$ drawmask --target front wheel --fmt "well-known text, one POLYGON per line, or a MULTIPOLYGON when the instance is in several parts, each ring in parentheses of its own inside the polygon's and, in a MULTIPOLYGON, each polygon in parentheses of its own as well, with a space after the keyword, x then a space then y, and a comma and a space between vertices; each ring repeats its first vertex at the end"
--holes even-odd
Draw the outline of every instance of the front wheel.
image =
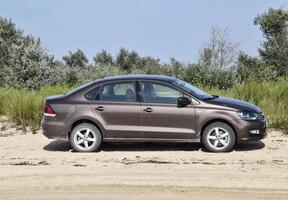
POLYGON ((87 123, 83 123, 76 126, 72 131, 70 137, 70 141, 72 148, 78 152, 92 152, 96 151, 100 147, 102 140, 102 136, 98 128, 91 124, 87 123))
POLYGON ((203 133, 203 137, 202 140, 203 144, 208 151, 215 152, 227 152, 232 150, 236 141, 236 138, 234 130, 228 125, 224 123, 220 122, 215 122, 206 127, 203 133))

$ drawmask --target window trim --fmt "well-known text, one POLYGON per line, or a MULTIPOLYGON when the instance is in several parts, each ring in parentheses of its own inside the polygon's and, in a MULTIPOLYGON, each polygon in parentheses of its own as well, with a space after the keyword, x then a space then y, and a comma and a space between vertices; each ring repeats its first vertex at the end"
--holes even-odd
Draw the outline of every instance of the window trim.
MULTIPOLYGON (((88 101, 93 102, 113 103, 117 103, 117 102, 122 104, 125 103, 132 103, 132 104, 141 102, 143 103, 147 103, 143 101, 142 90, 141 92, 140 83, 143 82, 147 82, 163 84, 176 90, 181 92, 187 96, 192 99, 191 104, 192 105, 196 104, 200 104, 199 100, 191 94, 184 90, 168 82, 159 80, 139 79, 135 79, 131 80, 112 80, 98 83, 96 86, 96 83, 93 87, 93 89, 91 89, 82 96, 88 101), (95 99, 103 85, 114 83, 118 83, 119 82, 133 82, 133 85, 136 92, 136 101, 131 102, 123 101, 102 101, 94 99, 95 100, 90 100, 85 97, 85 95, 98 87, 95 99)), ((175 104, 156 103, 148 103, 151 104, 158 104, 173 105, 175 104)))
POLYGON ((111 84, 124 83, 131 83, 133 84, 133 88, 136 96, 136 100, 134 101, 116 101, 98 100, 96 99, 93 101, 97 102, 118 103, 139 103, 139 99, 137 93, 136 81, 134 80, 114 80, 116 81, 111 81, 103 82, 99 85, 99 89, 97 91, 96 96, 97 98, 97 96, 104 86, 111 84))

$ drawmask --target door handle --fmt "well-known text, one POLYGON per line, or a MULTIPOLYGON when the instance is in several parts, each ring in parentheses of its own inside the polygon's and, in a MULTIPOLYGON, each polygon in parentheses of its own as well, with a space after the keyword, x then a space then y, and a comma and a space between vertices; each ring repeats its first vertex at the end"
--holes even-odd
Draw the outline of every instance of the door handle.
POLYGON ((149 112, 149 113, 153 111, 153 109, 149 107, 142 110, 145 112, 149 112))
POLYGON ((103 106, 99 106, 95 108, 95 110, 100 111, 104 111, 104 107, 103 106))

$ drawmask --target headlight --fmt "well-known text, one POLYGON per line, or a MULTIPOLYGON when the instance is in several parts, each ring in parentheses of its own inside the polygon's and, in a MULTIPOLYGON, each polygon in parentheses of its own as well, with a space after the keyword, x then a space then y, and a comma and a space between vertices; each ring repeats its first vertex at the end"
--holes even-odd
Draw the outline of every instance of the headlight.
POLYGON ((258 113, 252 112, 243 111, 241 112, 237 112, 238 115, 241 119, 246 120, 254 120, 258 119, 258 115, 259 117, 258 113))

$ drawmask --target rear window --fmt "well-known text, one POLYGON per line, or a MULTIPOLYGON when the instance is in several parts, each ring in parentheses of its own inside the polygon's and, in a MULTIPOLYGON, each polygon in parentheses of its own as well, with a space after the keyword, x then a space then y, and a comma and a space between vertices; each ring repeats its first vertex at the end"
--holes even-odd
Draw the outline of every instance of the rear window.
POLYGON ((136 95, 134 82, 118 82, 116 83, 112 83, 104 85, 99 91, 97 95, 96 100, 103 101, 110 101, 129 102, 136 102, 136 95))

